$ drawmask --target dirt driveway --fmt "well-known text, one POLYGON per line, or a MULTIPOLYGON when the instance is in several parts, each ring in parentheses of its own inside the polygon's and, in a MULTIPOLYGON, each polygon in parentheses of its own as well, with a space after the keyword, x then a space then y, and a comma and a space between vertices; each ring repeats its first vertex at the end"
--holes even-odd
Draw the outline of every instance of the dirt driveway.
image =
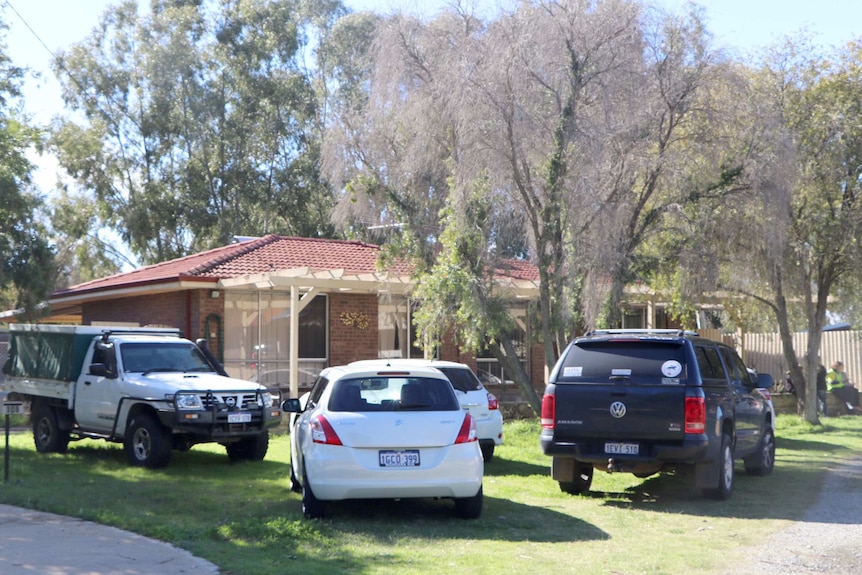
POLYGON ((855 575, 862 573, 862 455, 852 460, 830 468, 820 494, 815 503, 800 520, 772 536, 761 545, 743 550, 734 556, 748 558, 745 562, 726 566, 722 573, 738 575, 761 575, 765 574, 788 575, 806 574, 855 575))

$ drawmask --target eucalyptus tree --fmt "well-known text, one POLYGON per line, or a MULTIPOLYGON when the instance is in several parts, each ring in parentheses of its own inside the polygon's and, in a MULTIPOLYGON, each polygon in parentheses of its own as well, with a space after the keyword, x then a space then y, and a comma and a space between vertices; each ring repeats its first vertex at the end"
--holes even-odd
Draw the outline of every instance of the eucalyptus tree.
POLYGON ((34 167, 26 155, 29 148, 41 145, 41 135, 16 109, 15 103, 20 94, 20 86, 25 70, 14 64, 9 57, 5 40, 6 24, 0 17, 0 309, 22 309, 26 315, 38 315, 38 305, 53 288, 56 275, 53 250, 48 241, 43 223, 44 207, 43 199, 34 188, 32 178, 34 167))
POLYGON ((142 263, 159 261, 230 241, 232 236, 277 233, 306 236, 332 234, 329 216, 331 193, 319 178, 320 106, 305 61, 319 35, 313 26, 331 21, 342 8, 340 2, 287 0, 173 1, 155 0, 148 14, 139 15, 134 0, 108 8, 100 24, 86 39, 56 57, 55 70, 62 82, 65 101, 73 114, 55 126, 53 138, 61 163, 79 185, 95 195, 104 222, 119 233, 142 263))
POLYGON ((805 418, 812 423, 817 423, 816 377, 822 329, 826 325, 831 296, 844 285, 858 284, 862 260, 859 242, 862 228, 862 43, 854 42, 831 53, 811 45, 804 39, 795 39, 767 51, 753 79, 759 101, 768 105, 776 127, 766 132, 761 145, 764 171, 753 175, 760 187, 783 189, 786 201, 764 207, 777 212, 774 224, 760 229, 766 233, 756 236, 763 248, 747 252, 761 256, 754 269, 762 274, 761 290, 752 294, 772 310, 778 323, 786 360, 798 389, 803 389, 805 418), (793 343, 793 306, 804 312, 804 327, 809 333, 804 368, 799 365, 793 343), (776 224, 781 233, 773 232, 776 224))

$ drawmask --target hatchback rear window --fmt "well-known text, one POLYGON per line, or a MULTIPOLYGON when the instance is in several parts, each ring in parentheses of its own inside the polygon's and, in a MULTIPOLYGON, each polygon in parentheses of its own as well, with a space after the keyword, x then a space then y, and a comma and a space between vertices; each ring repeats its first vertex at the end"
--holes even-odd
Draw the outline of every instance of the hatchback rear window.
POLYGON ((686 376, 684 346, 675 342, 639 341, 584 341, 570 347, 558 374, 557 382, 593 383, 662 384, 666 385, 681 384, 686 376))
POLYGON ((391 411, 454 411, 462 409, 455 397, 450 384, 446 380, 420 377, 390 376, 343 379, 336 382, 329 403, 329 409, 333 411, 358 412, 391 411))
POLYGON ((465 393, 482 389, 482 384, 470 369, 447 367, 437 367, 437 369, 445 374, 452 384, 453 388, 457 390, 465 393))

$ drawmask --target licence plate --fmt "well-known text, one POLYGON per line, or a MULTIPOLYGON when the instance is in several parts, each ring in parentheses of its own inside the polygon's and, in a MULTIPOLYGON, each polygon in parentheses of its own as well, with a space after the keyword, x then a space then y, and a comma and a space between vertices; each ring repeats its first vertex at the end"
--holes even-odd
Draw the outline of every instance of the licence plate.
POLYGON ((388 450, 381 450, 379 453, 379 465, 382 467, 416 467, 420 466, 420 457, 419 450, 406 450, 402 451, 388 450))
POLYGON ((247 423, 251 422, 251 413, 228 413, 228 423, 247 423))
POLYGON ((607 442, 606 442, 605 445, 605 453, 615 454, 636 455, 639 453, 639 443, 607 442))

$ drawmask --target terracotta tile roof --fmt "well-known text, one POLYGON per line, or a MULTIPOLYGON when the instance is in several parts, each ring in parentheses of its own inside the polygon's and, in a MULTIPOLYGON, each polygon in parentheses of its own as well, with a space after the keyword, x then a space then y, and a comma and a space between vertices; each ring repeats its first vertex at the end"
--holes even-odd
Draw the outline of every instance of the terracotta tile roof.
POLYGON ((504 260, 498 264, 495 270, 495 274, 517 280, 527 280, 537 282, 540 280, 537 266, 527 261, 510 259, 511 260, 504 260))
MULTIPOLYGON (((308 266, 312 271, 321 270, 343 269, 349 274, 377 272, 379 246, 355 241, 290 237, 269 235, 264 237, 217 248, 181 258, 86 282, 54 293, 52 297, 61 297, 89 292, 179 281, 212 281, 274 271, 308 266)), ((394 270, 399 273, 406 273, 406 267, 394 270)))

